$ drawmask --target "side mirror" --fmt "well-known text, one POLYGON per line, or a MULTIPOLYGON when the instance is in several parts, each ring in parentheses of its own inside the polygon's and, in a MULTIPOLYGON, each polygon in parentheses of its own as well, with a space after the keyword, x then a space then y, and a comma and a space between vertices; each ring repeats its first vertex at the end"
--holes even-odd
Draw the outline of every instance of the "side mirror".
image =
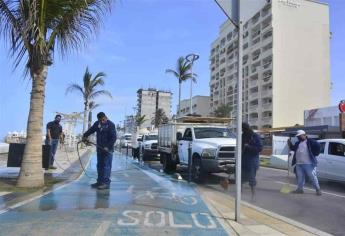
POLYGON ((182 140, 182 133, 181 132, 177 132, 176 137, 177 140, 182 140))

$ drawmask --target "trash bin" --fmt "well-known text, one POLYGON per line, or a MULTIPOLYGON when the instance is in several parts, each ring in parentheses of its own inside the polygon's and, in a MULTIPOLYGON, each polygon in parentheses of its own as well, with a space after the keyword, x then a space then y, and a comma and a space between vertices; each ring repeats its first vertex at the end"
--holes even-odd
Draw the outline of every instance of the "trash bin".
MULTIPOLYGON (((21 167, 25 146, 25 144, 19 143, 10 143, 9 148, 8 154, 7 167, 21 167)), ((42 168, 47 168, 50 166, 49 165, 50 145, 42 145, 42 168)))

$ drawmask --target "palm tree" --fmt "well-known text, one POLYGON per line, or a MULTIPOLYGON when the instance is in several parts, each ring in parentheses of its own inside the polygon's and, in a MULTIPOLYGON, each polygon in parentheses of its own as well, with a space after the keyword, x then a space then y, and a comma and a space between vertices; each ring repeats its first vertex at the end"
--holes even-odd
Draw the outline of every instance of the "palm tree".
POLYGON ((159 110, 158 108, 154 114, 154 117, 152 119, 151 124, 155 126, 156 129, 159 125, 167 123, 169 119, 166 115, 163 109, 159 108, 159 110))
POLYGON ((90 101, 89 104, 89 109, 88 124, 88 128, 90 128, 92 124, 92 111, 101 105, 94 102, 95 101, 90 101))
POLYGON ((181 98, 181 88, 182 82, 187 80, 189 79, 193 79, 195 82, 195 79, 196 75, 190 72, 192 65, 190 62, 186 61, 184 57, 180 56, 178 59, 176 67, 176 70, 171 69, 167 69, 166 72, 167 73, 174 75, 178 80, 179 84, 179 98, 177 115, 179 115, 180 106, 181 98))
POLYGON ((32 83, 29 112, 27 124, 27 141, 17 184, 18 187, 40 187, 44 185, 44 178, 42 168, 42 140, 43 112, 46 80, 49 66, 53 64, 54 54, 55 47, 59 50, 64 57, 68 52, 78 50, 85 46, 88 40, 95 32, 101 24, 103 16, 111 11, 112 0, 32 0, 28 1, 22 0, 0 0, 0 34, 8 44, 11 56, 14 58, 14 68, 16 69, 23 61, 26 65, 26 75, 30 75, 32 83))
POLYGON ((139 127, 139 131, 142 125, 143 125, 146 120, 147 122, 146 116, 144 115, 140 116, 142 115, 137 114, 135 118, 136 125, 139 127))
POLYGON ((101 72, 97 73, 92 79, 92 75, 89 71, 87 67, 83 77, 83 85, 75 84, 75 83, 70 85, 66 90, 66 94, 67 94, 74 91, 78 91, 83 96, 84 102, 84 112, 83 133, 87 132, 86 131, 88 121, 89 113, 90 102, 92 101, 99 96, 104 95, 109 97, 112 98, 112 96, 110 92, 106 90, 97 90, 97 87, 102 86, 103 86, 105 82, 104 81, 105 73, 101 72))
POLYGON ((232 109, 228 104, 226 105, 223 104, 221 105, 213 112, 216 117, 224 118, 229 117, 230 117, 230 113, 232 110, 232 109))

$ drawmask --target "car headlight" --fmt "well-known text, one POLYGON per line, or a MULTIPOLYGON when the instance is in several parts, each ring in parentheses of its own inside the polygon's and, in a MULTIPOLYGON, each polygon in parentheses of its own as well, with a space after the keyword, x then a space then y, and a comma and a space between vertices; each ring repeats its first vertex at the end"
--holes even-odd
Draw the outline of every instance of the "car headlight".
POLYGON ((210 148, 208 149, 203 149, 201 156, 204 158, 208 158, 212 159, 216 157, 216 155, 217 149, 210 148))

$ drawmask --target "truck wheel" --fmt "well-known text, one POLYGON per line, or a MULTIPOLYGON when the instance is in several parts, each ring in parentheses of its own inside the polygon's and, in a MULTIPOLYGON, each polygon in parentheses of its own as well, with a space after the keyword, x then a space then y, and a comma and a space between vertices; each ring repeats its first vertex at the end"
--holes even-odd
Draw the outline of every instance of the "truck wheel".
POLYGON ((143 156, 142 154, 143 161, 147 161, 148 157, 144 149, 143 151, 143 156))
POLYGON ((160 151, 159 155, 160 162, 162 165, 165 157, 165 154, 161 152, 160 151))
POLYGON ((164 155, 163 162, 163 168, 164 172, 168 173, 176 170, 176 164, 172 162, 171 157, 170 155, 164 155))
POLYGON ((192 177, 194 182, 199 183, 203 182, 203 178, 204 174, 202 169, 202 165, 200 157, 195 157, 193 158, 192 169, 192 177))

